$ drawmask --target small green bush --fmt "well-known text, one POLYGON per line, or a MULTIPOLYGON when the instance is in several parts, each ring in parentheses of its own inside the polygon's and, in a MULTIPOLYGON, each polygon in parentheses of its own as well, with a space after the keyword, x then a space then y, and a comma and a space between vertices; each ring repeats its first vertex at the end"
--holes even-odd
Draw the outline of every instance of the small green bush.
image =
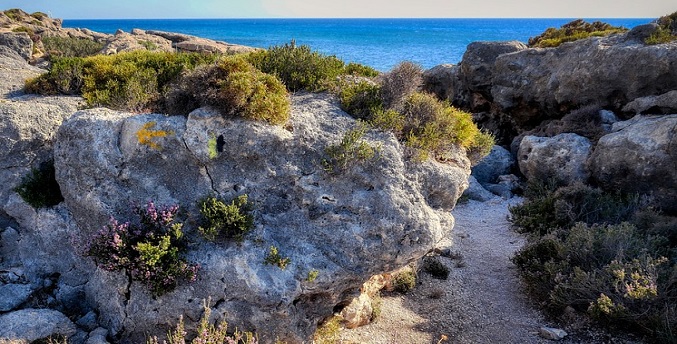
POLYGON ((317 278, 319 275, 319 270, 314 269, 310 271, 309 270, 306 280, 308 282, 314 282, 317 278))
POLYGON ((393 109, 398 111, 402 111, 402 104, 414 94, 421 87, 423 80, 423 70, 421 66, 409 61, 404 61, 395 66, 392 70, 381 76, 381 95, 385 109, 393 109))
POLYGON ((103 49, 104 45, 103 43, 99 43, 93 40, 83 38, 63 37, 55 37, 43 37, 42 40, 45 50, 49 55, 52 60, 55 57, 86 57, 96 55, 103 49))
POLYGON ((652 45, 666 43, 677 40, 677 12, 659 18, 656 22, 659 26, 657 31, 650 36, 645 39, 645 44, 652 45))
POLYGON ((322 164, 326 172, 332 174, 338 174, 345 171, 354 165, 375 159, 377 157, 378 147, 373 147, 363 139, 364 136, 368 130, 368 127, 362 123, 358 123, 357 127, 345 133, 340 143, 328 146, 325 150, 327 157, 323 159, 322 164))
POLYGON ((557 188, 553 186, 546 187, 541 184, 527 189, 525 204, 511 209, 511 220, 518 231, 531 233, 526 244, 512 259, 532 293, 550 310, 558 315, 567 306, 586 313, 601 324, 628 331, 634 331, 646 336, 650 342, 671 343, 675 339, 673 330, 677 324, 674 301, 677 296, 677 219, 646 210, 639 211, 637 198, 604 193, 599 190, 580 184, 557 188))
POLYGON ((340 88, 339 97, 342 109, 354 117, 359 119, 370 120, 374 113, 382 109, 383 107, 383 102, 380 95, 380 87, 376 84, 365 81, 359 81, 359 82, 346 85, 340 88))
POLYGON ((143 46, 146 50, 151 51, 158 49, 158 45, 151 41, 145 40, 142 40, 138 41, 138 43, 143 46))
POLYGON ((254 218, 251 213, 253 209, 253 204, 248 201, 247 195, 241 195, 234 199, 228 204, 215 197, 209 197, 199 202, 198 206, 201 216, 201 224, 198 229, 207 239, 213 241, 219 239, 229 239, 233 238, 238 241, 242 241, 245 235, 251 231, 254 227, 254 218))
POLYGON ((406 293, 414 288, 416 284, 416 272, 412 269, 410 270, 406 270, 395 275, 392 282, 392 285, 395 291, 402 293, 406 293))
POLYGON ((35 12, 30 15, 30 16, 36 19, 41 21, 42 20, 49 17, 48 16, 48 15, 42 12, 35 12))
POLYGON ((174 289, 180 281, 195 281, 198 266, 188 264, 184 257, 187 247, 182 229, 183 225, 174 220, 179 206, 157 207, 152 201, 147 203, 145 207, 137 206, 132 210, 138 219, 134 222, 121 223, 111 217, 110 223, 95 235, 87 245, 86 255, 92 257, 100 268, 110 271, 124 271, 130 279, 136 280, 145 284, 154 296, 162 295, 174 289))
POLYGON ((350 62, 344 67, 343 74, 356 76, 369 77, 376 77, 380 75, 378 71, 371 67, 364 65, 352 62, 350 62))
MULTIPOLYGON (((271 74, 276 76, 284 83, 288 90, 293 91, 303 90, 316 91, 323 90, 327 87, 326 83, 344 73, 344 62, 334 56, 328 56, 311 50, 309 46, 305 45, 297 46, 293 40, 292 42, 281 46, 271 46, 268 50, 255 52, 248 55, 248 60, 257 68, 265 73, 271 74)), ((351 67, 354 71, 356 67, 351 67)))
MULTIPOLYGON (((208 305, 209 301, 203 304, 203 314, 196 330, 197 336, 189 341, 185 338, 187 334, 183 320, 181 315, 174 331, 168 333, 167 337, 167 341, 162 341, 163 344, 185 344, 187 343, 196 344, 259 344, 258 337, 254 334, 250 332, 241 332, 236 329, 231 336, 228 332, 228 324, 224 319, 217 325, 210 323, 211 309, 208 305)), ((146 344, 159 344, 161 343, 157 337, 151 337, 146 344)))
POLYGON ((290 262, 290 258, 282 256, 279 252, 278 248, 275 246, 270 246, 269 252, 265 258, 264 263, 268 265, 274 265, 278 267, 283 270, 287 267, 290 262))
POLYGON ((213 62, 218 56, 201 54, 137 51, 112 55, 99 55, 82 58, 74 57, 54 58, 49 72, 27 82, 25 89, 29 93, 48 94, 80 94, 86 99, 89 106, 106 106, 116 109, 133 111, 158 110, 162 99, 170 83, 178 79, 183 71, 192 69, 199 65, 213 62))
POLYGON ((20 20, 19 19, 23 16, 27 14, 28 13, 26 13, 20 9, 15 9, 9 9, 4 11, 4 14, 8 17, 14 21, 20 20))
POLYGON ((578 19, 563 25, 560 29, 548 28, 543 34, 528 39, 528 47, 539 47, 541 48, 556 47, 566 42, 570 42, 595 36, 607 36, 616 33, 626 32, 628 29, 621 27, 615 27, 607 23, 596 21, 592 23, 588 23, 581 19, 578 19))
POLYGON ((273 124, 284 124, 290 116, 290 102, 284 85, 274 76, 261 72, 240 56, 228 56, 211 65, 201 67, 186 75, 176 84, 168 94, 167 101, 169 112, 174 113, 187 113, 200 106, 211 106, 218 110, 225 116, 236 116, 254 120, 263 121, 273 124))
POLYGON ((438 160, 444 161, 446 152, 454 147, 459 146, 467 149, 471 148, 489 152, 494 143, 489 140, 478 142, 478 138, 483 138, 481 132, 473 122, 471 114, 457 109, 444 102, 439 101, 435 96, 423 93, 414 93, 406 101, 403 106, 403 113, 405 117, 405 122, 403 130, 407 145, 418 150, 418 158, 422 160, 427 159, 430 152, 438 160), (481 143, 482 147, 477 146, 481 143))
POLYGON ((55 179, 55 170, 53 161, 48 161, 41 164, 38 169, 32 169, 31 173, 23 178, 21 184, 14 189, 22 198, 25 202, 29 204, 35 209, 54 206, 60 203, 64 200, 57 182, 55 179))

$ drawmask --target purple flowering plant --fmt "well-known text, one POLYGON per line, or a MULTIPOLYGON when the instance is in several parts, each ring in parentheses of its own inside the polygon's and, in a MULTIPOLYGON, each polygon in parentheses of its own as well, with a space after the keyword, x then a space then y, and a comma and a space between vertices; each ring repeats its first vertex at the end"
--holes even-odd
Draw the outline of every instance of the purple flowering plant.
POLYGON ((180 280, 195 281, 199 266, 188 263, 183 256, 186 250, 186 245, 181 223, 174 221, 179 208, 177 205, 157 207, 151 200, 145 206, 133 206, 133 213, 139 218, 134 222, 120 222, 114 218, 95 235, 89 243, 85 251, 86 255, 92 257, 98 266, 109 271, 118 271, 123 270, 131 279, 139 281, 146 285, 154 296, 158 296, 174 289, 180 280))

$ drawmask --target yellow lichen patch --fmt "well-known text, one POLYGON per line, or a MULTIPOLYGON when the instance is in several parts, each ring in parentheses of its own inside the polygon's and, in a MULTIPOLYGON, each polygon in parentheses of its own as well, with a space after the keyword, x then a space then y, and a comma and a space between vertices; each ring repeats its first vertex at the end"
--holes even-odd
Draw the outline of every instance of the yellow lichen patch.
POLYGON ((152 139, 165 137, 173 133, 171 131, 157 130, 152 130, 156 125, 156 121, 152 121, 147 123, 136 133, 138 140, 139 144, 146 145, 154 149, 159 150, 161 147, 152 139))

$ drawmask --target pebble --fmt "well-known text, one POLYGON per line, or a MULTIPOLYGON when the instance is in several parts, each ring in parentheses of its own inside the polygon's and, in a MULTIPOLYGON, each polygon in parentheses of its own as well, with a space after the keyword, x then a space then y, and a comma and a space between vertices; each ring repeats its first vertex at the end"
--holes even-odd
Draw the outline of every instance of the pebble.
POLYGON ((539 335, 544 338, 547 339, 557 341, 562 339, 567 336, 567 332, 563 330, 554 328, 546 327, 541 327, 539 330, 539 335))

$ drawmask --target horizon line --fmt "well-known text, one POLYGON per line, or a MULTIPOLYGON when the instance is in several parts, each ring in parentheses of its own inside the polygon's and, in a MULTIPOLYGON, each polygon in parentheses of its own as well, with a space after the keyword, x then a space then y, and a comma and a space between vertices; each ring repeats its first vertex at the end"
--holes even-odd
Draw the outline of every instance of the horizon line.
POLYGON ((552 19, 584 19, 582 20, 591 19, 658 19, 653 17, 177 17, 175 18, 59 18, 65 20, 264 20, 295 19, 322 20, 342 20, 346 19, 353 20, 382 20, 405 19, 409 20, 414 19, 420 19, 424 20, 435 19, 468 19, 472 20, 483 19, 532 19, 536 20, 545 19, 551 20, 552 19))

